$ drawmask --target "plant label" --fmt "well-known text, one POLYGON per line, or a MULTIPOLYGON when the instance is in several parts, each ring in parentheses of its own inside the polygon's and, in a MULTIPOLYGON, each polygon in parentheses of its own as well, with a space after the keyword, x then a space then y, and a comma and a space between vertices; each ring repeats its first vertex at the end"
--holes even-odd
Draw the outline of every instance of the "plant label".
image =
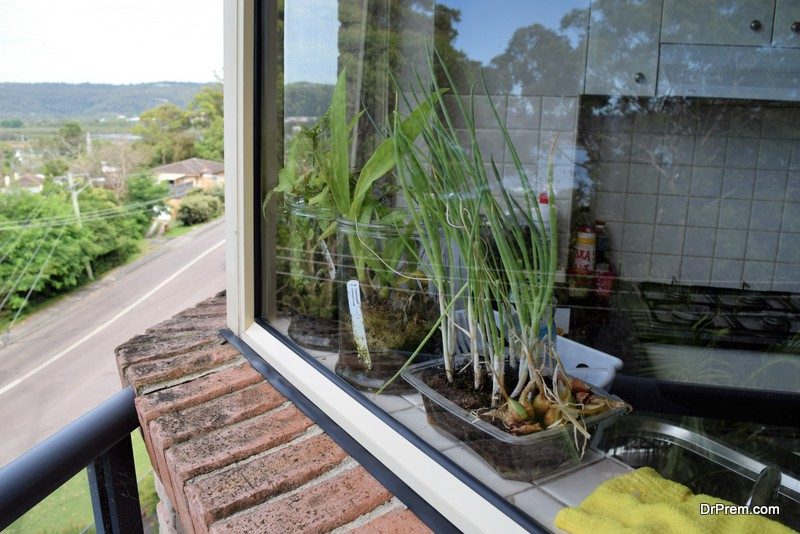
POLYGON ((366 335, 364 321, 361 308, 361 294, 359 280, 351 280, 346 283, 350 316, 354 340, 359 354, 366 362, 369 362, 369 355, 366 335))
POLYGON ((328 265, 329 269, 329 276, 331 280, 335 280, 336 276, 336 268, 328 247, 324 241, 320 241, 320 243, 324 258, 328 265))

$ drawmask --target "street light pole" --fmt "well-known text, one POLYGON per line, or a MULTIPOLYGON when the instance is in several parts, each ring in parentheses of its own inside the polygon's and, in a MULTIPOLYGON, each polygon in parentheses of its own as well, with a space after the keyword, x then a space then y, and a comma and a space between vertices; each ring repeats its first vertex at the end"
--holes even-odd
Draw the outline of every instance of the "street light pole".
MULTIPOLYGON (((70 171, 67 175, 68 181, 68 187, 70 191, 71 198, 73 209, 76 217, 78 228, 83 228, 78 200, 78 191, 74 186, 73 174, 70 171)), ((87 259, 85 263, 86 272, 89 280, 94 280, 93 272, 90 261, 87 259)))

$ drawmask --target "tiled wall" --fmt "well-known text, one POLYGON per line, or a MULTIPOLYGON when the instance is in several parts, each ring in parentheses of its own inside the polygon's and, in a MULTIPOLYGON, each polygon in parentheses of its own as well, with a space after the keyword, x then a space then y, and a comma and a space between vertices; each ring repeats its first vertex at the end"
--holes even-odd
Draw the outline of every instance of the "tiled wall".
MULTIPOLYGON (((565 268, 568 248, 571 207, 575 181, 575 152, 577 129, 578 97, 522 96, 493 95, 492 100, 500 117, 504 121, 514 147, 517 152, 527 179, 537 193, 546 190, 548 157, 555 138, 553 155, 555 200, 558 212, 559 266, 565 268)), ((478 142, 487 165, 490 155, 503 175, 503 183, 509 191, 522 188, 521 178, 487 98, 483 96, 475 99, 475 118, 478 142)), ((455 109, 454 97, 446 97, 449 109, 455 109)), ((468 144, 468 133, 464 130, 460 130, 462 141, 468 144)), ((487 173, 491 172, 491 165, 487 166, 487 173)), ((456 121, 456 127, 463 126, 456 121)))
POLYGON ((607 220, 612 260, 623 278, 666 281, 675 279, 684 284, 707 284, 724 287, 739 287, 744 282, 757 289, 800 291, 800 123, 797 106, 701 101, 659 104, 660 109, 632 109, 623 113, 606 113, 602 102, 586 101, 581 110, 580 144, 588 154, 587 168, 596 188, 595 217, 607 220))

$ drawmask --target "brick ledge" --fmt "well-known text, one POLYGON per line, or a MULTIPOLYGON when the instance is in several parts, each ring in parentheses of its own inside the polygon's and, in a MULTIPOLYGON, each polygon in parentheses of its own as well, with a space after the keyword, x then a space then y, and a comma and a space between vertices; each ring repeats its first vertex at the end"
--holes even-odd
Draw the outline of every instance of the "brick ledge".
POLYGON ((421 521, 285 397, 275 390, 217 331, 225 326, 225 296, 223 292, 129 340, 115 350, 121 382, 137 391, 136 406, 146 447, 157 475, 160 501, 157 509, 162 532, 317 532, 402 533, 431 532, 421 521))

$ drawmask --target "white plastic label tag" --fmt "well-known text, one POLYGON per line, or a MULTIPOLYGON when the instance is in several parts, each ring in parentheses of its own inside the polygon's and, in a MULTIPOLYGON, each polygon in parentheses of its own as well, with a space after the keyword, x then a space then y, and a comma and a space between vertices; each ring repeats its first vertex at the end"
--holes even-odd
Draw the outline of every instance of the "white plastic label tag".
POLYGON ((351 280, 347 282, 347 292, 349 308, 354 339, 357 348, 360 354, 364 354, 368 358, 368 349, 364 321, 361 308, 361 294, 359 280, 351 280))

